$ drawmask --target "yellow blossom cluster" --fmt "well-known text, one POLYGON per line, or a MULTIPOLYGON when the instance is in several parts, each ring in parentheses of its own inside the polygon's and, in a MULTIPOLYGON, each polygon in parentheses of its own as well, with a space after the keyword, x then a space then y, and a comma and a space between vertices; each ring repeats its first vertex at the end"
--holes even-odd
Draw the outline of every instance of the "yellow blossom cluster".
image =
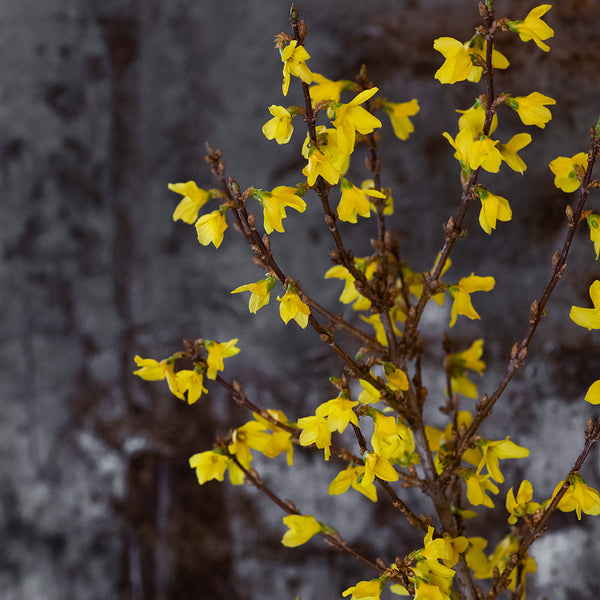
MULTIPOLYGON (((343 92, 356 90, 356 85, 346 80, 334 81, 310 70, 306 63, 310 56, 295 39, 280 49, 283 65, 283 94, 287 95, 291 76, 298 77, 305 84, 310 84, 311 107, 316 111, 325 109, 331 126, 317 125, 314 137, 308 134, 302 147, 302 155, 308 161, 302 172, 311 188, 320 177, 331 186, 340 184, 341 196, 337 212, 340 220, 357 223, 357 215, 368 218, 370 211, 369 197, 387 198, 383 191, 372 188, 359 188, 343 177, 348 170, 351 155, 355 150, 357 135, 368 135, 382 126, 381 121, 368 109, 363 106, 379 91, 377 87, 359 90, 353 99, 345 103, 340 101, 343 92)), ((296 106, 286 107, 272 104, 269 108, 272 118, 263 125, 262 131, 266 138, 283 145, 289 142, 293 134, 292 118, 303 114, 303 109, 296 106)), ((373 106, 385 111, 391 122, 394 132, 399 139, 406 140, 415 129, 409 118, 420 112, 417 99, 401 103, 378 99, 373 106)))
MULTIPOLYGON (((499 466, 499 460, 511 458, 521 458, 529 456, 529 450, 512 442, 508 436, 503 440, 494 441, 482 438, 478 439, 475 447, 467 449, 462 455, 462 460, 470 465, 460 468, 460 475, 465 484, 467 497, 472 507, 481 505, 491 508, 495 506, 489 494, 495 495, 499 493, 499 487, 495 484, 504 482, 504 477, 499 466), (485 467, 487 473, 482 472, 485 467)), ((449 423, 443 431, 431 426, 426 426, 425 430, 431 451, 434 452, 434 458, 437 471, 441 473, 447 465, 453 449, 455 440, 454 435, 455 428, 453 423, 449 423)), ((463 430, 469 427, 474 419, 470 411, 460 411, 457 416, 456 424, 459 430, 463 430)), ((470 512, 463 516, 469 517, 474 515, 470 512)))
MULTIPOLYGON (((233 485, 241 485, 245 481, 246 473, 250 468, 253 457, 251 450, 259 451, 268 458, 274 458, 282 453, 286 453, 288 466, 293 464, 293 454, 292 435, 289 430, 279 427, 272 422, 254 412, 254 419, 235 429, 231 434, 229 443, 216 449, 194 454, 189 460, 190 467, 195 469, 199 485, 214 479, 223 482, 225 470, 228 470, 230 480, 233 485)), ((287 418, 283 410, 267 410, 268 415, 276 422, 287 425, 287 418)))
MULTIPOLYGON (((552 8, 548 3, 535 7, 522 20, 496 19, 491 1, 479 3, 485 22, 467 42, 440 36, 432 45, 444 58, 434 76, 442 85, 487 78, 489 86, 466 110, 459 110, 457 133, 443 132, 459 164, 463 192, 457 217, 444 225, 445 244, 430 268, 412 270, 400 255, 399 243, 384 219, 395 212, 391 189, 383 187, 377 149, 383 124, 376 114, 385 113, 396 137, 406 141, 416 128, 411 120, 420 112, 419 101, 391 102, 361 72, 354 81, 329 79, 307 66, 311 57, 304 46, 304 27, 295 22, 294 39, 282 33, 276 37, 282 63, 282 94, 286 98, 293 80, 301 85, 306 106, 269 105, 270 119, 261 126, 264 137, 282 146, 292 141, 296 116, 306 123, 308 131, 298 148, 300 181, 293 185, 242 189, 225 175, 219 154, 207 157, 223 189, 200 189, 194 181, 168 184, 168 189, 182 196, 172 217, 194 226, 199 243, 220 248, 232 214, 264 277, 231 289, 231 295, 249 291, 248 308, 253 315, 269 304, 275 285, 284 292, 276 297, 281 321, 313 329, 344 363, 343 375, 330 378, 338 395, 306 410, 312 414, 289 419, 282 410, 258 408, 247 399, 238 383, 224 380, 225 360, 238 354, 237 337, 225 342, 202 339, 184 342, 185 350, 160 361, 135 355, 136 375, 147 381, 165 380, 172 395, 192 405, 207 393, 206 380, 220 383, 236 401, 250 409, 253 418, 219 438, 212 449, 193 454, 188 461, 200 484, 224 480, 226 471, 233 486, 248 482, 267 494, 285 512, 282 545, 292 548, 320 536, 375 568, 379 577, 358 581, 341 593, 350 600, 379 600, 387 584, 391 593, 420 600, 454 600, 464 578, 493 579, 496 585, 502 572, 509 588, 524 597, 526 575, 537 569, 523 541, 550 510, 600 515, 600 494, 574 468, 545 501, 536 502, 528 479, 505 492, 505 505, 511 530, 488 555, 486 538, 462 536, 464 519, 477 517, 472 507, 492 507, 505 481, 500 461, 528 457, 529 450, 506 437, 494 441, 478 434, 490 398, 481 396, 471 374, 484 374, 484 339, 457 344, 447 336, 444 340, 445 399, 441 411, 450 418, 438 428, 426 423, 423 405, 437 391, 424 385, 425 336, 418 330, 431 299, 440 306, 449 298, 449 328, 456 326, 459 315, 475 321, 481 318, 470 296, 495 289, 494 276, 469 275, 447 280, 452 244, 465 234, 463 219, 471 204, 476 208, 480 227, 488 236, 513 218, 513 207, 482 178, 498 173, 503 165, 522 175, 528 169, 524 159, 533 135, 524 131, 505 137, 497 133, 506 113, 520 126, 545 128, 551 120, 555 100, 537 91, 493 94, 492 73, 509 67, 509 59, 495 48, 495 36, 507 31, 547 52, 554 32, 541 18, 552 8), (335 497, 353 489, 375 503, 385 494, 425 534, 422 546, 387 567, 383 560, 371 561, 350 548, 337 532, 270 490, 255 469, 256 453, 271 459, 285 454, 288 467, 294 463, 294 445, 321 451, 333 470, 327 494, 335 497), (340 304, 353 308, 349 318, 326 309, 277 262, 270 242, 310 207, 310 192, 319 198, 336 247, 323 278, 341 280, 340 304), (373 255, 357 256, 343 244, 343 228, 358 224, 360 217, 378 230, 371 242, 373 255), (439 518, 414 515, 396 494, 401 486, 419 488, 432 499, 439 518), (371 152, 366 161, 372 179, 355 179, 350 163, 361 143, 371 152), (461 410, 462 397, 480 401, 473 410, 461 410), (351 337, 361 346, 348 353, 343 336, 351 337), (221 205, 199 216, 200 211, 214 199, 221 205), (257 207, 262 218, 254 217, 251 206, 257 207)), ((557 157, 549 164, 556 187, 567 193, 586 193, 598 183, 590 180, 595 156, 592 151, 557 157)), ((592 306, 571 306, 570 319, 587 330, 600 329, 600 280, 594 280, 588 289, 592 306)), ((597 260, 600 253, 600 215, 580 208, 576 219, 569 217, 570 234, 578 223, 586 220, 597 260)), ((584 400, 600 405, 600 379, 590 386, 584 400)), ((525 356, 528 340, 511 353, 510 369, 525 356)), ((538 326, 538 305, 532 305, 530 324, 538 326)))
POLYGON ((154 381, 166 379, 170 390, 178 399, 185 400, 187 395, 187 404, 193 404, 198 400, 202 393, 207 391, 203 385, 205 374, 208 379, 214 380, 217 376, 218 372, 224 370, 224 359, 238 354, 240 350, 236 345, 238 338, 221 343, 208 340, 202 340, 202 345, 207 355, 205 359, 196 363, 193 369, 181 369, 175 372, 175 356, 160 361, 150 358, 143 358, 135 355, 135 361, 138 367, 134 374, 145 380, 154 381))

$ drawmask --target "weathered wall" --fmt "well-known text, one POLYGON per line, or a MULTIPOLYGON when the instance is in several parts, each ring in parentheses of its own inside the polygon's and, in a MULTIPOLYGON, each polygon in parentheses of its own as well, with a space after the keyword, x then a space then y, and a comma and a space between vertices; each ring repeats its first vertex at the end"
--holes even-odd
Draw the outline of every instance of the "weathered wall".
MULTIPOLYGON (((291 147, 283 152, 259 133, 270 103, 281 103, 279 59, 271 44, 272 35, 287 29, 288 4, 274 0, 222 1, 162 0, 25 0, 0 3, 0 128, 2 333, 0 447, 0 585, 6 600, 246 598, 333 598, 365 573, 317 542, 308 553, 280 549, 281 515, 249 490, 214 484, 198 487, 186 459, 244 417, 219 393, 191 408, 178 403, 161 387, 134 379, 132 355, 162 357, 177 348, 181 337, 242 338, 233 373, 265 404, 301 417, 303 404, 328 395, 326 355, 306 333, 294 340, 269 307, 251 320, 242 297, 224 301, 233 287, 249 281, 240 241, 229 231, 221 252, 199 247, 189 226, 170 222, 175 200, 165 183, 193 179, 203 188, 214 185, 203 161, 205 139, 223 150, 230 174, 244 187, 296 183, 299 163, 291 147), (306 368, 324 376, 318 385, 306 378, 306 368), (260 528, 246 533, 247 522, 260 528)), ((300 0, 296 5, 308 24, 311 67, 332 77, 351 78, 362 62, 389 99, 421 101, 416 133, 407 144, 384 140, 384 182, 393 186, 398 213, 394 226, 416 268, 427 268, 441 243, 440 222, 454 211, 459 189, 456 165, 440 132, 456 128, 455 106, 467 107, 474 94, 472 86, 442 87, 431 78, 440 61, 431 41, 442 34, 468 39, 475 19, 476 2, 389 0, 359 2, 300 0)), ((549 258, 562 237, 564 196, 554 188, 546 164, 559 153, 570 155, 586 147, 588 129, 598 116, 600 8, 596 0, 567 0, 556 3, 547 20, 558 30, 549 54, 507 38, 506 50, 515 71, 498 75, 500 88, 520 95, 536 89, 557 99, 556 118, 521 155, 532 166, 525 177, 510 173, 498 191, 510 198, 515 218, 509 227, 501 224, 491 240, 469 219, 472 235, 456 248, 457 272, 495 275, 498 290, 480 311, 488 320, 488 362, 498 361, 481 386, 493 388, 509 348, 525 328, 529 304, 549 278, 549 258)), ((525 470, 540 494, 546 496, 577 455, 588 410, 581 395, 600 369, 599 336, 581 331, 564 318, 571 302, 585 303, 590 280, 599 273, 583 230, 577 237, 568 275, 558 290, 532 350, 533 358, 495 418, 518 424, 513 438, 538 453, 525 470), (559 440, 565 448, 557 458, 542 458, 559 440)), ((310 461, 316 472, 307 483, 306 459, 298 458, 299 468, 288 474, 281 466, 267 475, 306 512, 317 511, 357 544, 375 527, 384 556, 402 553, 410 532, 390 523, 391 511, 348 496, 331 515, 325 491, 335 469, 310 461)), ((591 517, 582 525, 558 514, 554 531, 537 546, 540 597, 592 598, 600 593, 596 572, 598 525, 591 517)), ((290 220, 295 247, 283 251, 285 266, 327 302, 340 291, 303 270, 304 262, 323 264, 329 244, 315 206, 300 220, 290 220)), ((522 15, 533 3, 497 0, 498 10, 522 15)), ((585 472, 592 485, 599 486, 597 454, 585 472)), ((463 340, 473 339, 477 324, 467 324, 453 333, 463 340)), ((504 522, 502 506, 490 513, 490 524, 504 522)), ((431 314, 432 327, 446 314, 431 314)))

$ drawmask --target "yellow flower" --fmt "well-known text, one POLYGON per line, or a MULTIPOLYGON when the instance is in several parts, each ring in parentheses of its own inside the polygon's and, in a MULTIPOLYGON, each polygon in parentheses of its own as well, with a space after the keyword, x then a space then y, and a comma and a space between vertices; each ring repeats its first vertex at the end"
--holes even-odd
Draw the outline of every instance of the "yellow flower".
MULTIPOLYGON (((446 60, 433 76, 444 84, 451 84, 468 79, 472 82, 478 82, 481 77, 483 70, 475 56, 485 57, 486 51, 486 42, 477 35, 473 40, 465 43, 450 37, 442 37, 434 40, 434 49, 440 52, 446 60)), ((502 69, 509 67, 508 59, 499 52, 493 49, 492 58, 493 68, 502 69)))
MULTIPOLYGON (((485 108, 479 99, 477 99, 473 106, 465 111, 455 110, 462 115, 458 120, 459 130, 470 129, 473 133, 473 137, 476 137, 483 132, 485 122, 486 114, 485 108)), ((489 132, 490 135, 496 130, 498 118, 496 113, 494 113, 489 132)))
POLYGON ((139 369, 133 372, 134 374, 145 380, 154 381, 165 379, 167 366, 166 360, 160 361, 160 362, 150 358, 145 359, 136 354, 134 359, 139 369))
POLYGON ((195 226, 199 242, 204 245, 214 244, 215 248, 218 248, 222 242, 224 236, 224 232, 228 226, 223 211, 219 209, 202 216, 196 221, 195 226))
POLYGON ((387 197, 382 192, 375 190, 364 190, 359 188, 343 177, 341 179, 341 198, 337 208, 337 212, 340 219, 351 223, 357 223, 357 215, 364 217, 370 217, 370 204, 367 196, 382 198, 387 197))
POLYGON ((293 451, 292 434, 287 431, 276 429, 269 437, 269 438, 261 448, 256 448, 269 458, 273 458, 282 453, 286 453, 286 461, 288 466, 293 464, 293 451))
POLYGON ((600 215, 594 214, 590 214, 587 218, 587 222, 590 232, 590 239, 594 244, 594 248, 596 256, 596 260, 598 259, 600 252, 600 215))
POLYGON ((489 172, 495 173, 499 171, 502 159, 502 156, 498 147, 498 141, 493 140, 487 136, 481 135, 479 139, 475 139, 470 146, 469 151, 469 165, 471 169, 476 169, 480 167, 489 172))
POLYGON ((308 185, 313 186, 318 176, 320 176, 327 181, 330 185, 334 185, 338 183, 340 176, 340 172, 335 166, 328 156, 315 146, 310 144, 307 156, 308 163, 302 172, 307 178, 308 185))
POLYGON ((434 77, 444 84, 447 83, 452 84, 467 79, 471 72, 473 65, 471 58, 471 54, 462 42, 450 37, 441 37, 434 40, 433 48, 444 55, 445 60, 441 67, 436 71, 434 77))
POLYGON ((474 190, 479 197, 481 202, 481 208, 479 216, 479 222, 482 228, 487 234, 491 234, 492 229, 496 229, 496 221, 498 220, 506 222, 511 220, 512 216, 512 212, 508 201, 504 198, 493 194, 481 186, 474 190))
POLYGON ((591 404, 595 405, 600 404, 600 380, 597 380, 590 386, 588 390, 584 399, 591 404))
POLYGON ((342 265, 335 265, 327 270, 324 276, 325 279, 336 278, 344 280, 344 288, 339 298, 340 302, 347 304, 354 302, 360 295, 355 286, 354 282, 355 280, 347 268, 342 265))
POLYGON ((419 558, 424 559, 425 566, 432 572, 440 577, 446 577, 453 578, 454 572, 450 567, 454 565, 458 560, 458 553, 466 549, 467 543, 466 538, 461 536, 453 539, 449 536, 433 538, 434 528, 429 525, 427 533, 424 539, 424 547, 418 554, 419 558), (442 559, 443 565, 437 561, 442 559), (453 542, 457 545, 455 549, 453 542))
POLYGON ((467 565, 472 569, 474 577, 481 579, 488 577, 489 567, 489 562, 484 550, 488 543, 487 540, 481 537, 472 537, 468 539, 468 545, 465 554, 467 565))
POLYGON ((590 285, 589 292, 594 308, 585 308, 576 306, 572 306, 570 312, 570 317, 576 324, 589 330, 596 329, 600 329, 600 280, 596 280, 590 285))
POLYGON ((517 33, 522 41, 528 41, 533 40, 539 48, 546 52, 550 50, 549 46, 542 41, 551 38, 554 34, 554 30, 547 25, 541 18, 546 12, 553 7, 549 4, 543 4, 531 10, 524 20, 510 21, 507 24, 510 30, 517 33))
POLYGON ((315 413, 318 418, 326 417, 329 430, 332 432, 336 430, 341 434, 350 422, 358 427, 358 419, 352 408, 358 406, 359 402, 350 400, 345 392, 341 392, 339 396, 324 403, 318 406, 315 413))
POLYGON ((468 540, 464 536, 452 537, 448 534, 444 534, 442 539, 444 543, 443 550, 440 554, 439 558, 440 558, 446 567, 452 567, 459 561, 459 555, 465 551, 469 544, 468 540))
POLYGON ((269 275, 266 278, 254 283, 243 285, 236 288, 229 293, 233 294, 245 291, 250 291, 251 295, 249 301, 249 310, 251 313, 255 313, 262 307, 268 304, 270 299, 270 293, 276 282, 275 278, 269 275))
POLYGON ((289 529, 285 533, 281 541, 282 544, 287 547, 295 547, 304 544, 314 535, 323 530, 323 526, 312 515, 288 515, 283 518, 283 522, 289 529))
POLYGON ((189 181, 184 183, 168 183, 168 189, 184 196, 177 206, 173 214, 173 220, 175 221, 179 219, 189 224, 193 224, 196 221, 199 209, 209 200, 214 197, 221 194, 216 190, 203 190, 198 188, 197 184, 193 181, 189 181))
POLYGON ((397 423, 393 416, 385 416, 380 412, 372 409, 368 412, 375 420, 375 425, 374 432, 371 438, 371 443, 375 452, 392 462, 405 466, 418 463, 418 457, 414 454, 415 446, 414 436, 410 428, 403 423, 397 423))
POLYGON ((578 177, 577 170, 586 171, 588 164, 588 157, 587 153, 581 152, 571 157, 559 157, 553 160, 549 165, 555 176, 554 182, 555 186, 567 193, 572 192, 579 188, 580 182, 578 177))
POLYGON ((331 434, 327 421, 324 417, 319 417, 315 415, 313 416, 303 417, 298 420, 298 427, 302 429, 299 439, 300 446, 309 446, 314 443, 318 449, 324 449, 324 457, 327 462, 330 456, 331 434))
POLYGON ((478 394, 476 386, 469 380, 465 373, 466 368, 481 374, 485 368, 485 363, 480 359, 483 352, 484 339, 480 338, 473 342, 468 349, 458 353, 447 355, 445 359, 445 365, 451 379, 452 393, 460 393, 469 398, 478 399, 478 394))
POLYGON ((499 468, 499 459, 516 458, 521 458, 529 456, 529 449, 517 445, 510 440, 508 435, 504 440, 494 441, 484 439, 480 439, 477 444, 482 452, 482 457, 477 469, 477 474, 479 474, 485 465, 491 478, 500 483, 504 482, 504 477, 499 468))
POLYGON ((190 405, 195 403, 200 397, 202 393, 206 393, 207 389, 203 385, 204 372, 193 370, 180 370, 175 374, 179 391, 184 394, 187 390, 187 401, 190 405))
POLYGON ((417 585, 414 600, 450 600, 450 596, 440 590, 439 586, 431 584, 421 580, 417 585))
MULTIPOLYGON (((416 592, 415 598, 442 600, 449 600, 455 571, 451 568, 458 561, 459 555, 467 549, 469 542, 464 536, 453 538, 447 534, 442 537, 433 538, 434 528, 429 526, 423 543, 425 547, 411 553, 416 563, 412 569, 415 576, 414 580, 416 592)), ((395 593, 406 595, 399 589, 391 590, 395 593)))
POLYGON ((469 168, 469 150, 474 141, 473 132, 468 128, 461 129, 454 139, 450 135, 448 132, 443 132, 442 134, 456 151, 453 156, 460 162, 462 166, 469 168))
MULTIPOLYGON (((294 465, 294 449, 292 445, 292 434, 287 430, 279 427, 256 413, 252 413, 254 420, 247 423, 234 431, 233 441, 236 447, 230 446, 229 450, 239 456, 240 449, 244 444, 248 447, 263 453, 267 458, 274 458, 283 452, 287 454, 287 465, 294 465)), ((269 415, 281 423, 288 424, 284 411, 268 409, 269 415)))
POLYGON ((384 582, 377 578, 376 580, 364 581, 360 581, 354 586, 348 588, 341 594, 344 597, 351 595, 351 600, 379 600, 380 598, 384 582))
POLYGON ((420 109, 416 98, 408 102, 399 103, 385 102, 384 109, 389 117, 395 134, 399 139, 404 140, 408 139, 409 135, 414 131, 414 126, 408 117, 416 115, 420 109))
POLYGON ((365 470, 364 466, 351 465, 337 475, 331 483, 328 489, 329 495, 338 495, 347 491, 350 486, 364 495, 372 501, 376 503, 377 499, 376 487, 373 483, 366 486, 360 484, 365 470))
POLYGON ((270 435, 266 433, 264 425, 256 420, 252 420, 234 430, 232 434, 232 440, 227 449, 230 454, 235 456, 238 461, 245 469, 249 469, 252 459, 251 448, 257 449, 265 443, 265 439, 270 435))
POLYGON ((552 117, 550 110, 545 106, 557 104, 555 100, 538 92, 531 92, 528 96, 522 97, 512 97, 507 99, 506 102, 514 111, 515 109, 524 125, 535 125, 541 128, 545 128, 546 123, 550 121, 552 117))
MULTIPOLYGON (((233 431, 232 440, 227 449, 230 454, 235 455, 237 459, 244 468, 248 469, 252 460, 251 449, 259 451, 269 458, 274 458, 284 451, 287 455, 287 465, 293 464, 293 451, 290 432, 279 428, 258 415, 254 414, 255 419, 248 422, 233 431)), ((269 411, 272 415, 283 423, 287 422, 285 415, 282 411, 269 411)), ((239 484, 243 482, 244 474, 242 470, 239 484)))
POLYGON ((464 315, 471 319, 480 319, 479 315, 474 308, 471 302, 470 294, 477 291, 490 291, 495 286, 495 280, 492 276, 484 277, 476 276, 472 273, 470 276, 462 278, 457 285, 450 286, 449 291, 453 299, 453 304, 451 310, 450 328, 454 325, 458 315, 464 315))
MULTIPOLYGON (((339 298, 340 302, 347 304, 354 302, 353 310, 366 310, 370 308, 371 302, 357 291, 355 284, 355 280, 347 268, 341 265, 335 265, 326 272, 324 278, 336 278, 344 280, 344 288, 339 298)), ((354 261, 358 269, 365 273, 366 278, 370 281, 373 277, 377 267, 376 262, 354 257, 354 261)))
POLYGON ((217 371, 224 370, 224 358, 234 356, 238 354, 240 349, 235 346, 239 338, 235 338, 223 343, 218 343, 213 341, 207 340, 204 341, 204 345, 209 353, 206 361, 208 369, 207 370, 207 377, 212 380, 216 379, 217 371))
POLYGON ((369 382, 360 378, 359 382, 363 389, 359 395, 359 402, 366 404, 373 404, 379 402, 381 398, 381 392, 369 382))
POLYGON ((312 81, 314 85, 310 86, 310 95, 313 106, 315 106, 318 102, 328 100, 337 103, 339 102, 342 90, 351 88, 354 84, 350 81, 344 80, 332 81, 320 74, 313 72, 313 77, 312 81))
POLYGON ((330 185, 334 185, 338 183, 341 176, 348 170, 350 153, 340 152, 338 144, 338 132, 334 129, 328 129, 324 126, 319 126, 316 128, 317 136, 317 145, 314 144, 307 135, 302 148, 302 154, 309 162, 301 172, 307 177, 309 186, 313 186, 318 176, 323 177, 330 185))
MULTIPOLYGON (((269 458, 273 458, 284 452, 286 453, 287 462, 288 466, 293 464, 293 452, 292 435, 290 431, 281 428, 256 413, 253 413, 255 420, 263 424, 264 428, 273 432, 265 438, 262 438, 261 445, 255 445, 255 448, 269 458)), ((267 413, 281 423, 287 424, 288 420, 284 412, 280 410, 268 409, 267 413)))
POLYGON ((442 538, 433 539, 433 527, 429 527, 424 540, 424 548, 416 551, 413 555, 417 562, 412 568, 415 578, 416 598, 439 599, 450 600, 446 592, 450 593, 453 578, 455 574, 454 570, 438 561, 448 556, 447 542, 442 538))
POLYGON ((223 481, 225 471, 229 464, 231 459, 225 455, 212 451, 205 451, 205 452, 194 454, 189 460, 190 467, 196 470, 196 473, 199 484, 202 485, 207 481, 214 479, 219 481, 223 481))
POLYGON ((292 286, 288 286, 288 289, 281 299, 278 295, 277 299, 280 303, 280 316, 286 325, 293 318, 301 328, 306 328, 309 319, 310 311, 310 307, 301 300, 299 295, 292 289, 292 286))
POLYGON ((159 362, 153 359, 145 359, 137 355, 133 358, 139 368, 133 373, 145 380, 154 381, 166 379, 171 393, 181 400, 185 399, 179 388, 177 380, 174 371, 174 366, 171 360, 165 359, 159 362))
POLYGON ((283 75, 282 90, 284 97, 288 93, 291 75, 298 77, 308 84, 312 82, 313 78, 313 74, 305 63, 306 60, 310 59, 310 56, 303 46, 298 46, 297 40, 292 40, 288 45, 281 50, 281 59, 283 63, 283 75))
POLYGON ((408 378, 405 372, 397 368, 390 363, 384 363, 384 372, 387 383, 387 387, 394 391, 405 391, 409 389, 409 383, 408 378))
POLYGON ((284 106, 272 105, 269 107, 269 111, 273 116, 273 118, 266 122, 262 128, 262 132, 268 140, 275 139, 277 143, 281 145, 288 143, 291 138, 293 131, 293 127, 291 120, 293 115, 284 106))
POLYGON ((516 497, 515 499, 512 486, 506 496, 506 507, 510 515, 508 519, 509 524, 515 524, 519 518, 529 514, 535 513, 540 506, 540 503, 531 502, 533 495, 533 491, 531 483, 525 479, 520 486, 516 497))
POLYGON ((455 366, 459 366, 463 368, 469 369, 481 374, 485 368, 485 363, 480 359, 483 352, 484 339, 480 338, 475 340, 468 349, 454 355, 452 361, 455 366))
POLYGON ((487 136, 481 135, 474 139, 472 130, 466 128, 458 132, 454 140, 446 131, 442 134, 456 150, 454 156, 461 164, 473 169, 481 167, 489 172, 498 172, 502 161, 502 156, 498 147, 499 142, 491 139, 487 136))
POLYGON ((505 144, 498 143, 497 146, 502 158, 511 169, 522 174, 527 168, 523 160, 518 156, 517 152, 530 143, 532 139, 530 134, 526 133, 520 133, 512 137, 510 141, 505 144))
POLYGON ((303 214, 306 208, 306 204, 302 198, 296 194, 296 188, 288 186, 277 186, 271 192, 260 190, 254 190, 254 197, 259 201, 263 208, 263 223, 266 233, 269 234, 274 230, 283 234, 284 230, 281 219, 286 218, 286 207, 290 207, 303 214))
POLYGON ((399 474, 389 461, 387 458, 376 452, 365 452, 363 457, 365 464, 365 470, 361 484, 363 486, 367 486, 373 483, 375 476, 385 481, 397 481, 399 478, 399 474))
POLYGON ((328 114, 333 119, 333 124, 338 134, 337 145, 340 151, 344 154, 349 154, 353 152, 355 144, 356 131, 364 135, 373 132, 374 129, 382 126, 381 121, 372 114, 359 105, 372 97, 378 90, 377 86, 360 92, 351 102, 344 104, 336 104, 329 107, 328 114))
MULTIPOLYGON (((566 492, 558 504, 557 508, 564 512, 576 511, 577 518, 581 520, 581 513, 592 515, 600 514, 600 494, 593 488, 588 486, 585 481, 579 474, 573 473, 570 478, 570 485, 566 492)), ((562 480, 556 487, 552 496, 554 498, 564 483, 562 480)))
POLYGON ((379 447, 373 449, 387 456, 385 449, 386 438, 398 437, 398 425, 395 417, 391 415, 386 416, 383 412, 375 409, 370 409, 367 414, 374 419, 374 431, 373 436, 376 440, 375 443, 379 447))
POLYGON ((385 331, 381 318, 380 314, 376 313, 367 317, 360 315, 361 320, 372 325, 375 331, 376 338, 377 342, 384 346, 388 345, 387 337, 385 331))
POLYGON ((483 505, 493 509, 494 503, 487 494, 488 491, 493 494, 497 494, 499 490, 497 486, 490 481, 490 475, 477 474, 469 469, 463 469, 461 476, 465 481, 467 489, 467 497, 470 503, 474 506, 483 505))

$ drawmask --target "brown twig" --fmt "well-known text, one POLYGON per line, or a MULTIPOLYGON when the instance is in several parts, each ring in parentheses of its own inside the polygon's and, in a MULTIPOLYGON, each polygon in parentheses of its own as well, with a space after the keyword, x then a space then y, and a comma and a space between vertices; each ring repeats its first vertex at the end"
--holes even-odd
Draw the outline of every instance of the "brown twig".
POLYGON ((230 383, 221 376, 217 374, 215 381, 227 390, 237 404, 259 415, 264 419, 276 427, 293 434, 296 432, 296 428, 292 427, 286 423, 280 421, 274 417, 265 409, 261 408, 249 400, 242 387, 237 381, 230 383))
MULTIPOLYGON (((228 202, 232 207, 240 230, 244 236, 251 249, 265 269, 273 273, 285 288, 290 279, 284 273, 276 261, 270 249, 254 226, 254 220, 247 211, 244 198, 234 180, 226 178, 224 165, 220 151, 210 148, 206 160, 211 166, 211 170, 221 183, 224 195, 228 202)), ((363 332, 350 324, 340 316, 333 315, 303 292, 302 296, 307 303, 326 316, 334 327, 343 330, 382 354, 386 352, 383 347, 363 332)), ((334 340, 332 332, 321 325, 311 312, 309 316, 309 323, 320 335, 322 340, 329 344, 332 349, 342 358, 357 376, 363 376, 364 368, 347 354, 334 340)))
MULTIPOLYGON (((378 483, 386 492, 392 501, 393 506, 401 512, 406 517, 410 524, 417 528, 426 532, 429 524, 429 520, 417 517, 410 509, 397 495, 389 483, 377 477, 375 478, 378 483)), ((367 451, 367 445, 366 440, 360 428, 352 423, 353 429, 359 445, 361 456, 363 456, 367 451)), ((399 475, 403 475, 401 472, 399 475)))
POLYGON ((568 211, 568 228, 561 251, 553 256, 553 268, 551 277, 539 301, 535 301, 531 307, 529 325, 524 337, 520 343, 513 346, 507 368, 503 377, 491 396, 485 396, 479 403, 476 415, 467 431, 458 439, 453 454, 453 458, 446 467, 442 476, 442 482, 446 480, 459 463, 463 453, 469 446, 481 423, 491 414, 493 406, 500 397, 517 371, 524 363, 530 342, 544 315, 545 307, 554 289, 564 274, 566 267, 566 261, 576 228, 580 221, 590 189, 589 185, 591 181, 594 165, 597 157, 600 152, 600 138, 593 129, 591 146, 588 156, 588 166, 580 184, 578 204, 575 211, 568 211))
MULTIPOLYGON (((436 291, 439 284, 439 279, 452 250, 456 242, 465 235, 462 226, 473 195, 473 190, 477 182, 480 166, 471 173, 468 180, 463 183, 463 190, 460 203, 455 217, 448 220, 444 227, 445 240, 437 264, 431 273, 426 275, 421 296, 415 307, 414 315, 406 321, 404 335, 408 337, 415 335, 423 311, 432 296, 436 291)), ((485 71, 487 83, 487 101, 485 107, 485 120, 483 130, 483 135, 489 135, 496 106, 496 99, 494 89, 493 51, 494 43, 495 25, 493 7, 491 9, 484 6, 485 11, 486 49, 485 71)))
MULTIPOLYGON (((336 251, 334 261, 344 266, 356 281, 357 290, 371 302, 375 311, 380 313, 387 312, 391 306, 390 299, 383 299, 371 286, 364 273, 356 267, 353 253, 347 249, 342 239, 337 223, 337 218, 329 203, 329 192, 332 186, 319 175, 313 187, 321 201, 325 215, 326 223, 336 246, 336 251)), ((310 142, 317 146, 316 122, 317 114, 313 108, 308 84, 303 81, 302 86, 305 105, 304 110, 304 119, 307 124, 310 142)), ((290 13, 290 22, 294 37, 299 43, 303 42, 304 37, 302 33, 296 8, 293 4, 290 13)), ((395 345, 395 340, 388 340, 391 347, 395 345)))
MULTIPOLYGON (((274 503, 286 513, 292 515, 301 515, 300 511, 289 501, 285 501, 269 488, 257 472, 253 469, 248 469, 243 466, 233 454, 231 458, 235 463, 245 474, 246 481, 263 493, 274 503)), ((324 531, 319 534, 327 542, 339 550, 346 552, 365 565, 375 571, 380 575, 388 571, 383 561, 373 561, 363 554, 348 544, 337 532, 327 528, 334 532, 324 531)))
POLYGON ((576 460, 574 465, 565 478, 563 484, 548 507, 544 511, 535 524, 523 538, 516 553, 512 555, 506 567, 494 582, 487 595, 485 600, 494 600, 508 585, 511 574, 515 567, 523 562, 530 547, 543 533, 547 527, 548 520, 557 509, 558 505, 570 486, 571 476, 579 472, 593 447, 600 439, 600 418, 593 422, 588 422, 584 447, 582 451, 576 460))

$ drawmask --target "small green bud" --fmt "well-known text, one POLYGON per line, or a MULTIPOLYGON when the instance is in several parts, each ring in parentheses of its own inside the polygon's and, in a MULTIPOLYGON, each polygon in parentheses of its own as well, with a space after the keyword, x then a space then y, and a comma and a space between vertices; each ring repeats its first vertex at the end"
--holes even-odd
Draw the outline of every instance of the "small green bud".
POLYGON ((504 102, 512 109, 517 111, 519 109, 519 105, 518 101, 514 98, 512 97, 508 97, 504 102))

